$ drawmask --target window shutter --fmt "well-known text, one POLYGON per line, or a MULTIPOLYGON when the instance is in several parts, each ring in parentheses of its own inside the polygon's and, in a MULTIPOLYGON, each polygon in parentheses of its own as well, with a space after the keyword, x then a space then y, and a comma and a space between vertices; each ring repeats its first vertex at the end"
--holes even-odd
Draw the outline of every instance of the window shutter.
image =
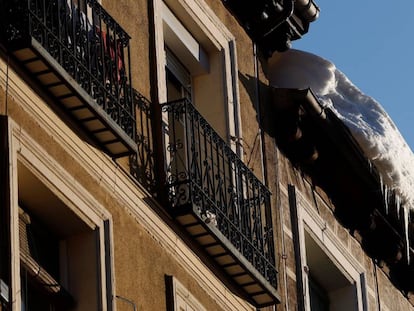
POLYGON ((35 258, 36 257, 32 252, 29 246, 30 236, 30 216, 21 209, 19 209, 19 231, 20 253, 20 259, 22 267, 27 271, 28 275, 40 282, 37 283, 42 284, 43 289, 47 292, 54 294, 60 293, 63 289, 59 283, 39 264, 35 258))

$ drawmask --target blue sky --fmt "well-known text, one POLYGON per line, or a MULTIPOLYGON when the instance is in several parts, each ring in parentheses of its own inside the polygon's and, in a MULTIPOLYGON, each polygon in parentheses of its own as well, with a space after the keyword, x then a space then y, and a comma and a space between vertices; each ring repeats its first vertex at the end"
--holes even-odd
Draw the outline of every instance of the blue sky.
POLYGON ((377 1, 361 0, 349 0, 345 1, 333 0, 314 0, 321 9, 319 19, 311 24, 309 32, 301 39, 293 42, 292 47, 314 53, 333 62, 361 91, 377 100, 389 114, 413 151, 414 149, 414 24, 414 0, 377 1))

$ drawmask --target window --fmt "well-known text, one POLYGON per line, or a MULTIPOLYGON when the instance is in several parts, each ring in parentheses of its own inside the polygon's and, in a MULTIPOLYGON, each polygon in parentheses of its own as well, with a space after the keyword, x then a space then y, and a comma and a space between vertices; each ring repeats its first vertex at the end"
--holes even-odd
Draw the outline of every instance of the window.
POLYGON ((301 281, 298 290, 303 292, 304 302, 304 309, 310 311, 367 311, 365 273, 364 268, 359 262, 342 243, 331 230, 317 212, 301 194, 290 185, 288 189, 292 219, 297 218, 297 223, 293 225, 293 230, 298 233, 298 256, 296 260, 301 261, 302 269, 297 270, 297 277, 301 281))
POLYGON ((98 310, 112 310, 113 282, 112 272, 111 216, 94 198, 91 194, 70 176, 63 167, 52 158, 26 134, 18 133, 12 125, 11 156, 12 169, 11 180, 11 226, 12 270, 11 299, 14 310, 30 311, 37 310, 81 311, 98 310))
POLYGON ((315 311, 358 311, 358 303, 356 283, 351 277, 342 272, 323 250, 315 241, 308 232, 305 232, 306 258, 308 273, 308 282, 310 306, 310 310, 315 311))
POLYGON ((311 276, 308 277, 309 287, 309 296, 310 300, 311 310, 320 311, 329 311, 329 298, 327 293, 325 289, 320 286, 311 276))
POLYGON ((21 278, 21 294, 22 306, 21 310, 52 310, 57 309, 62 310, 66 310, 73 305, 73 301, 61 284, 63 283, 60 277, 59 242, 59 238, 52 232, 48 230, 46 226, 31 216, 21 208, 19 208, 19 236, 20 246, 21 278))
POLYGON ((167 47, 165 51, 166 55, 166 78, 167 100, 168 102, 185 98, 192 101, 192 79, 190 73, 185 66, 180 63, 180 62, 170 50, 167 47))
POLYGON ((169 1, 154 0, 156 42, 158 85, 160 103, 168 102, 180 95, 190 100, 213 127, 227 142, 230 136, 240 136, 239 123, 237 77, 237 72, 235 56, 235 41, 233 37, 205 3, 199 0, 169 1), (173 87, 177 87, 179 82, 181 88, 180 92, 173 92, 173 87))
POLYGON ((170 311, 207 311, 190 292, 175 278, 171 276, 166 276, 167 298, 167 310, 170 311))
POLYGON ((42 181, 22 163, 18 161, 18 186, 20 261, 21 299, 21 311, 44 310, 99 310, 102 305, 100 298, 102 287, 100 283, 100 255, 99 250, 101 243, 100 233, 103 229, 86 219, 82 220, 77 214, 42 181))

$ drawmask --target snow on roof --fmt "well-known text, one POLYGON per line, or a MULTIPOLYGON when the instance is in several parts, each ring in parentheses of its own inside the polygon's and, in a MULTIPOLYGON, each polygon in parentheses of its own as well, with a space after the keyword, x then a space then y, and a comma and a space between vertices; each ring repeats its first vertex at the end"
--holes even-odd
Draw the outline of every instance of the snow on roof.
MULTIPOLYGON (((408 217, 408 209, 414 209, 414 156, 410 148, 389 116, 378 102, 363 93, 340 71, 329 61, 310 53, 292 49, 283 53, 276 53, 269 59, 267 74, 270 84, 274 87, 303 89, 310 88, 317 97, 322 105, 331 109, 344 123, 350 130, 365 155, 377 169, 382 177, 384 187, 395 191, 399 196, 404 207, 405 217, 408 217)), ((408 219, 404 222, 407 226, 408 219)))

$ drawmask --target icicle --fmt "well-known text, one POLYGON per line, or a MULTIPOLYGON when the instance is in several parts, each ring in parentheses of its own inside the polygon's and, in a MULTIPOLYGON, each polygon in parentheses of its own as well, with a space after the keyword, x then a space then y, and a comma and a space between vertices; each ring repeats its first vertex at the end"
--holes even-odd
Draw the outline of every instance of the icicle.
POLYGON ((408 228, 410 219, 409 218, 409 208, 404 206, 403 205, 404 215, 404 225, 405 241, 406 251, 407 261, 409 265, 410 263, 410 250, 409 233, 408 228))
POLYGON ((387 183, 388 192, 384 192, 384 199, 388 204, 388 213, 392 213, 394 205, 394 190, 398 192, 407 204, 414 204, 414 155, 387 113, 376 100, 364 94, 331 62, 316 55, 298 50, 291 49, 283 53, 276 53, 269 59, 267 75, 270 85, 276 88, 302 89, 311 88, 313 93, 318 98, 348 127, 363 153, 367 158, 366 167, 370 172, 376 174, 377 170, 382 174, 383 182, 387 183))
POLYGON ((385 186, 383 182, 383 179, 381 174, 379 174, 380 190, 382 195, 384 195, 384 186, 385 186))
POLYGON ((382 175, 380 173, 379 175, 380 189, 382 197, 384 201, 384 205, 386 214, 388 215, 389 211, 389 199, 388 186, 385 184, 384 184, 382 175))
POLYGON ((372 172, 373 166, 371 161, 368 159, 367 162, 368 162, 369 170, 372 174, 372 172))
POLYGON ((384 185, 384 197, 385 209, 387 216, 389 213, 389 191, 387 185, 384 185))
POLYGON ((397 211, 397 215, 399 219, 400 217, 400 211, 401 205, 400 198, 398 194, 395 194, 395 202, 397 211))

